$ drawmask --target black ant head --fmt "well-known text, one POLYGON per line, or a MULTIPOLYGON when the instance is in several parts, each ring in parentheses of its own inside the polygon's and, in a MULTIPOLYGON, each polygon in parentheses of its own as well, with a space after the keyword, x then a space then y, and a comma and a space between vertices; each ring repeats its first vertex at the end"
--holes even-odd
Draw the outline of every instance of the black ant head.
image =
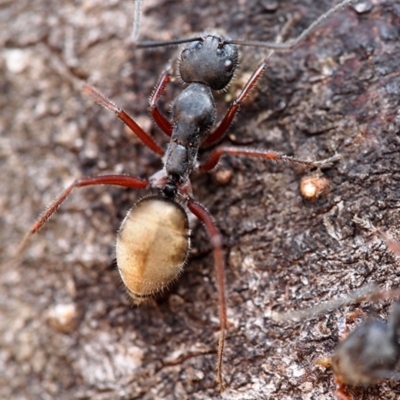
POLYGON ((387 378, 391 376, 391 372, 397 363, 400 353, 399 343, 393 339, 390 329, 386 324, 381 321, 371 321, 363 324, 357 328, 343 341, 338 346, 332 360, 332 366, 334 373, 342 381, 347 384, 356 385, 367 385, 375 383, 381 379, 387 378))
POLYGON ((181 53, 180 68, 180 75, 183 80, 188 83, 197 82, 206 84, 215 90, 220 90, 226 87, 232 78, 238 64, 238 51, 236 45, 225 43, 221 37, 209 35, 205 37, 190 43, 181 53))

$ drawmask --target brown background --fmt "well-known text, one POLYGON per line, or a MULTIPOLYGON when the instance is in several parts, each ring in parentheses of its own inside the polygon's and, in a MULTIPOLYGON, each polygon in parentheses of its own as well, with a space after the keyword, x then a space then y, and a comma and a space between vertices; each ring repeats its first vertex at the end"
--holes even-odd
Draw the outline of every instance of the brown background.
MULTIPOLYGON (((399 258, 389 253, 382 241, 353 223, 354 215, 368 220, 398 238, 400 179, 399 144, 400 119, 399 108, 400 84, 399 54, 400 4, 396 1, 373 1, 363 14, 349 7, 329 20, 293 53, 275 55, 249 103, 244 105, 225 142, 272 149, 302 158, 321 159, 339 153, 343 158, 324 172, 331 185, 331 193, 313 202, 303 200, 299 191, 300 178, 308 172, 303 168, 246 159, 225 158, 220 164, 234 173, 233 179, 222 188, 214 174, 192 177, 196 198, 210 209, 223 236, 226 261, 229 328, 224 359, 224 374, 229 388, 223 396, 230 399, 333 399, 333 373, 315 365, 317 359, 331 354, 338 341, 337 323, 349 307, 299 324, 271 322, 271 311, 307 307, 373 282, 385 287, 399 286, 399 258)), ((115 233, 124 214, 141 194, 112 187, 77 190, 35 239, 18 265, 0 270, 0 399, 31 399, 205 399, 219 397, 214 379, 219 320, 211 247, 202 225, 194 223, 191 258, 178 284, 155 304, 132 309, 113 265, 115 233), (48 314, 58 304, 72 304, 78 311, 79 321, 67 334, 49 324, 48 314)), ((133 12, 133 1, 58 2, 47 0, 0 1, 1 168, 0 221, 1 261, 9 259, 25 232, 49 202, 76 177, 114 172, 146 177, 160 168, 160 160, 138 143, 114 116, 80 93, 78 79, 90 82, 131 113, 140 124, 160 141, 166 140, 153 126, 146 110, 148 98, 166 62, 177 53, 174 49, 135 51, 129 43, 133 12)), ((300 19, 290 31, 293 37, 333 4, 329 1, 212 1, 146 1, 140 37, 157 38, 181 37, 215 27, 224 29, 231 37, 274 40, 287 19, 298 11, 300 19)), ((263 51, 245 47, 236 80, 227 93, 217 95, 220 117, 228 101, 262 57, 263 51)), ((400 384, 386 381, 372 389, 358 389, 356 399, 394 399, 400 396, 400 384)), ((162 99, 164 111, 181 87, 177 81, 162 99)), ((389 305, 361 307, 385 319, 389 305)))

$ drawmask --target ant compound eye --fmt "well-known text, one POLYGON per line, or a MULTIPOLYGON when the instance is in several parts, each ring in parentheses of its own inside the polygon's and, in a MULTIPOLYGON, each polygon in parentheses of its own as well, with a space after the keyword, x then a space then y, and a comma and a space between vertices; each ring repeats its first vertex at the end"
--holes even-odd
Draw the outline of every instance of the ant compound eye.
POLYGON ((223 57, 225 55, 225 51, 222 49, 224 48, 218 47, 216 51, 217 56, 223 57))
POLYGON ((189 54, 190 50, 186 48, 186 49, 183 50, 181 54, 181 60, 186 60, 189 54))
POLYGON ((231 72, 233 68, 234 64, 232 60, 231 59, 227 59, 224 64, 225 70, 227 72, 231 72))

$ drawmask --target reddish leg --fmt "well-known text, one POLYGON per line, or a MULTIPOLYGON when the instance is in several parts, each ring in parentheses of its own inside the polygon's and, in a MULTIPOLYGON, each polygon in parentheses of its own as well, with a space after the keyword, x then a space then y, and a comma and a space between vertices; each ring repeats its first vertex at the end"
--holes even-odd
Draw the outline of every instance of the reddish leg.
POLYGON ((215 143, 219 141, 223 137, 225 133, 239 109, 242 102, 249 94, 252 89, 255 85, 262 74, 272 53, 272 51, 258 66, 256 70, 255 70, 237 98, 232 103, 224 117, 217 127, 214 132, 209 135, 207 139, 203 143, 206 147, 215 143))
POLYGON ((99 104, 104 107, 114 112, 118 118, 124 122, 139 138, 147 147, 156 153, 162 156, 164 155, 164 150, 152 139, 150 135, 141 128, 126 112, 118 107, 103 95, 95 89, 85 84, 83 85, 83 91, 95 100, 99 104))
POLYGON ((297 159, 289 156, 279 154, 273 151, 261 150, 254 149, 242 147, 231 147, 221 146, 214 149, 210 156, 204 163, 199 166, 199 171, 206 172, 212 170, 217 164, 221 157, 226 154, 238 156, 252 157, 259 158, 266 160, 286 161, 294 163, 299 164, 310 166, 325 166, 330 164, 334 160, 334 156, 326 160, 316 162, 297 159))
POLYGON ((216 275, 218 290, 220 321, 220 333, 218 349, 218 356, 216 370, 217 368, 217 377, 221 392, 223 389, 222 366, 222 360, 225 342, 227 326, 226 298, 225 295, 225 286, 224 263, 222 249, 222 243, 221 236, 213 221, 209 212, 200 204, 190 199, 187 205, 190 211, 200 220, 204 223, 211 239, 214 250, 214 255, 216 275))
POLYGON ((133 177, 122 175, 102 175, 104 176, 80 178, 75 181, 57 198, 53 202, 44 213, 33 225, 22 241, 17 250, 16 254, 6 265, 11 264, 17 260, 27 245, 31 236, 38 231, 55 212, 71 193, 74 188, 78 188, 86 186, 99 185, 114 185, 136 189, 145 189, 150 187, 149 182, 133 177))
POLYGON ((46 211, 32 227, 29 232, 34 235, 46 222, 51 216, 55 212, 71 193, 74 188, 96 185, 114 185, 136 189, 144 189, 150 186, 148 182, 134 177, 122 175, 102 175, 104 176, 86 177, 75 180, 58 198, 56 198, 46 211))
POLYGON ((161 113, 158 109, 156 103, 161 96, 164 92, 166 87, 170 80, 170 75, 167 68, 163 73, 149 100, 150 106, 150 111, 152 116, 154 120, 164 133, 170 137, 172 134, 172 126, 169 120, 163 115, 161 113))
POLYGON ((335 380, 336 388, 334 394, 337 400, 353 400, 353 396, 347 391, 347 387, 346 386, 341 380, 336 378, 335 380))

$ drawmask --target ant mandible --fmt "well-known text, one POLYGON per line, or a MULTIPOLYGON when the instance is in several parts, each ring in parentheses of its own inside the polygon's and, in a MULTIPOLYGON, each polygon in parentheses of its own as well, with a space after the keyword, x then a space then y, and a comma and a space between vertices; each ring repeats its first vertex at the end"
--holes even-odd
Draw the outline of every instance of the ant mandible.
MULTIPOLYGON (((217 378, 221 389, 223 388, 222 361, 227 325, 222 239, 208 210, 194 199, 190 179, 193 170, 208 172, 214 168, 222 156, 229 155, 260 158, 266 160, 286 161, 307 166, 320 166, 329 164, 328 160, 317 162, 301 160, 270 151, 239 147, 218 146, 204 163, 199 163, 197 157, 199 149, 217 144, 223 137, 243 101, 259 79, 274 51, 288 51, 293 49, 321 23, 337 11, 356 0, 344 0, 323 14, 294 40, 278 43, 238 40, 227 40, 215 35, 163 42, 137 42, 136 47, 145 48, 189 43, 180 54, 179 75, 188 86, 173 101, 171 122, 157 109, 157 101, 163 93, 170 79, 169 69, 164 71, 150 99, 150 112, 155 122, 170 139, 166 152, 125 112, 92 87, 84 85, 83 91, 101 105, 115 113, 139 138, 148 148, 163 158, 163 168, 147 180, 125 175, 104 175, 77 179, 55 200, 31 228, 20 245, 19 250, 23 249, 32 235, 37 232, 56 211, 75 188, 98 185, 112 185, 135 189, 155 189, 159 193, 139 200, 129 212, 123 221, 117 236, 116 256, 119 273, 134 303, 139 303, 161 291, 179 276, 186 261, 189 250, 190 234, 188 216, 188 210, 204 223, 212 242, 218 290, 220 322, 220 334, 217 359, 217 378), (271 49, 255 70, 215 130, 211 131, 216 119, 216 110, 211 90, 222 90, 229 84, 238 65, 238 45, 259 47, 271 49)), ((136 1, 134 32, 138 32, 141 1, 136 1)))

